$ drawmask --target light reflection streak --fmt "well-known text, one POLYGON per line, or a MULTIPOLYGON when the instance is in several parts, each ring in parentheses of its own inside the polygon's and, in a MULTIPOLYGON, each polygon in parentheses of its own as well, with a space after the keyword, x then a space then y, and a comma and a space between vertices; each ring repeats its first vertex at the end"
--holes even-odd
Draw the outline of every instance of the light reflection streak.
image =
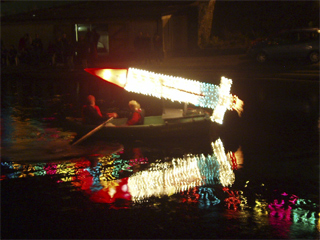
MULTIPOLYGON (((186 155, 182 158, 175 158, 170 162, 163 162, 159 161, 150 165, 149 170, 138 172, 130 177, 118 179, 114 171, 129 170, 135 164, 142 164, 149 161, 141 155, 134 159, 126 160, 121 159, 120 155, 115 154, 97 157, 97 163, 84 159, 54 163, 22 164, 15 162, 1 162, 1 166, 15 171, 1 176, 1 180, 8 178, 41 177, 46 175, 55 179, 57 183, 70 182, 75 188, 87 193, 91 201, 105 203, 114 203, 119 199, 136 203, 147 201, 150 196, 160 197, 164 195, 170 196, 180 192, 180 202, 191 203, 196 203, 199 208, 207 208, 221 202, 215 195, 212 188, 206 186, 231 183, 230 179, 221 181, 221 177, 232 176, 234 174, 221 174, 224 168, 228 173, 232 167, 232 162, 222 153, 224 149, 221 140, 219 139, 211 145, 215 150, 213 155, 186 155)), ((301 199, 297 195, 284 193, 280 194, 270 203, 260 194, 256 194, 254 205, 250 207, 244 192, 240 190, 232 190, 225 188, 228 195, 224 200, 226 207, 234 212, 242 212, 249 208, 253 209, 253 216, 259 227, 270 225, 287 237, 290 229, 301 228, 310 231, 315 228, 320 229, 318 205, 309 200, 301 199), (264 222, 265 217, 269 222, 264 222)), ((247 187, 249 180, 245 186, 247 187)))
MULTIPOLYGON (((59 184, 69 182, 77 189, 85 193, 91 201, 110 204, 110 207, 117 208, 116 202, 120 199, 127 202, 121 208, 138 206, 131 203, 139 203, 145 201, 150 201, 149 196, 175 195, 170 199, 177 197, 180 203, 190 204, 200 209, 207 209, 221 202, 225 204, 230 218, 239 219, 240 223, 251 225, 253 221, 257 229, 272 228, 280 238, 296 238, 298 232, 304 231, 310 233, 316 230, 320 231, 319 206, 308 199, 301 199, 293 194, 277 192, 277 196, 267 201, 264 194, 258 194, 255 188, 255 200, 249 207, 246 191, 228 189, 228 196, 224 199, 214 195, 214 189, 205 185, 215 185, 222 184, 220 177, 221 165, 230 165, 227 170, 233 170, 232 163, 228 157, 222 157, 223 153, 209 155, 186 155, 182 158, 175 158, 170 162, 158 162, 151 164, 149 170, 140 172, 147 175, 140 183, 138 179, 134 179, 139 188, 136 192, 132 192, 130 182, 137 174, 126 178, 118 179, 114 172, 126 170, 136 164, 142 164, 149 161, 141 155, 134 159, 123 160, 120 155, 116 154, 97 157, 96 163, 87 159, 79 159, 73 162, 68 161, 52 163, 22 164, 15 162, 1 162, 1 166, 13 171, 1 176, 2 180, 8 178, 41 177, 46 175, 53 178, 59 184), (145 188, 150 185, 148 192, 145 188), (220 165, 220 161, 226 161, 220 165)), ((222 144, 217 141, 211 145, 224 152, 222 144)), ((244 187, 248 188, 249 180, 244 187)), ((155 204, 160 204, 157 198, 155 204)), ((222 174, 222 176, 229 176, 229 174, 222 174)), ((230 181, 225 179, 224 184, 230 181)))
POLYGON ((253 209, 257 216, 268 215, 269 211, 268 213, 268 204, 267 200, 262 198, 261 194, 256 194, 257 198, 255 200, 255 204, 253 208, 253 209))
MULTIPOLYGON (((310 200, 302 199, 293 194, 288 194, 284 192, 276 196, 271 203, 268 203, 266 199, 263 198, 262 194, 255 194, 256 196, 255 202, 253 206, 249 206, 243 191, 231 190, 228 188, 222 188, 227 195, 225 199, 225 205, 229 210, 233 210, 236 215, 239 211, 243 212, 247 209, 252 209, 255 222, 259 222, 261 225, 270 225, 284 238, 288 238, 289 232, 295 229, 301 230, 302 228, 306 231, 312 232, 312 226, 316 226, 319 232, 319 205, 318 205, 310 200), (264 219, 268 219, 268 223, 261 221, 264 219)), ((247 180, 245 187, 247 187, 248 182, 247 180)), ((264 184, 260 185, 264 187, 264 184)))
POLYGON ((228 186, 233 184, 235 180, 235 177, 225 152, 221 139, 217 139, 212 145, 214 154, 206 157, 203 154, 199 156, 187 155, 183 158, 174 158, 171 163, 163 162, 152 164, 149 170, 136 173, 130 177, 129 176, 128 185, 133 201, 139 201, 152 196, 160 197, 164 195, 171 195, 175 193, 188 190, 196 186, 200 186, 211 183, 217 183, 218 181, 224 186, 228 186))
POLYGON ((140 201, 146 198, 153 196, 160 197, 164 195, 171 195, 178 192, 187 190, 196 186, 202 186, 202 180, 199 169, 197 166, 196 158, 188 156, 184 159, 173 159, 172 164, 164 163, 159 163, 155 164, 147 171, 142 171, 135 174, 129 178, 128 183, 129 190, 131 194, 133 201, 140 201))
MULTIPOLYGON (((136 173, 129 177, 128 186, 133 197, 133 201, 152 196, 171 195, 178 192, 188 190, 197 186, 202 186, 206 184, 213 184, 232 185, 234 181, 234 175, 220 139, 219 138, 216 142, 212 144, 214 154, 205 156, 203 155, 186 155, 182 158, 175 158, 170 162, 158 162, 151 164, 148 171, 141 171, 136 173)), ((8 177, 26 177, 28 174, 34 176, 37 174, 61 176, 58 182, 74 182, 83 180, 83 175, 92 175, 91 182, 92 191, 99 190, 110 185, 110 181, 116 180, 120 170, 132 171, 130 167, 134 160, 121 160, 119 155, 113 154, 105 156, 101 156, 97 158, 97 163, 92 165, 90 161, 83 159, 83 161, 69 161, 45 164, 40 167, 35 167, 35 165, 24 165, 24 167, 16 163, 12 163, 12 168, 25 170, 23 172, 19 171, 8 177)), ((145 163, 148 159, 142 158, 138 160, 145 163)), ((76 182, 75 186, 80 184, 76 182)))
POLYGON ((217 160, 220 166, 219 173, 219 175, 220 181, 223 187, 230 186, 234 183, 235 179, 235 177, 234 172, 233 172, 229 161, 228 160, 227 156, 225 153, 222 141, 221 140, 220 138, 213 143, 212 142, 213 151, 214 149, 214 154, 217 158, 217 160))
POLYGON ((239 206, 241 202, 240 198, 239 193, 238 191, 230 190, 230 189, 225 187, 225 188, 222 189, 228 194, 228 197, 224 200, 226 205, 228 209, 234 209, 232 210, 237 211, 239 206))
MULTIPOLYGON (((304 199, 299 199, 297 198, 295 202, 294 208, 292 209, 293 221, 296 223, 307 223, 309 224, 316 225, 317 219, 318 217, 318 226, 319 224, 319 216, 316 216, 319 209, 319 206, 311 201, 312 200, 304 199)), ((320 215, 319 211, 318 215, 320 215)))
POLYGON ((200 194, 199 203, 199 208, 200 208, 217 205, 218 204, 220 203, 220 199, 216 197, 214 193, 212 192, 215 191, 211 188, 205 187, 199 187, 199 196, 200 194))

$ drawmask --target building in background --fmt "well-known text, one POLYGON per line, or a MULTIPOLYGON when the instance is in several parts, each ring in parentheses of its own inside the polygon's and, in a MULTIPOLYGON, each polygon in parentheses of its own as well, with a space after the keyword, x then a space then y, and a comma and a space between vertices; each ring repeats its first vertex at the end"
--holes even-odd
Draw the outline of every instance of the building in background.
POLYGON ((165 56, 169 56, 178 52, 187 52, 197 47, 197 1, 83 1, 78 1, 67 4, 34 10, 12 15, 6 15, 1 17, 1 41, 7 46, 13 44, 18 48, 19 39, 27 32, 32 39, 37 33, 42 40, 44 49, 46 49, 64 33, 70 41, 78 42, 81 36, 86 36, 88 30, 94 30, 100 35, 97 45, 97 51, 98 55, 103 56, 129 57, 135 54, 134 40, 141 31, 145 35, 149 35, 151 39, 155 34, 159 34, 163 40, 163 49, 165 56))

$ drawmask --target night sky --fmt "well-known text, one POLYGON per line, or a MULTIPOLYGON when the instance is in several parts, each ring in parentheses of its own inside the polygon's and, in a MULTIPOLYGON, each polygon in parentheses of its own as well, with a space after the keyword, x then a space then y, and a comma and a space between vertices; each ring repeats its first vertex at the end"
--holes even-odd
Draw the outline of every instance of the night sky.
POLYGON ((35 10, 57 6, 58 6, 71 3, 76 1, 63 1, 59 0, 55 1, 18 1, 14 0, 6 1, 1 0, 1 15, 8 15, 35 10))
POLYGON ((319 27, 319 1, 223 1, 217 0, 215 7, 215 10, 213 18, 213 32, 219 35, 224 34, 220 31, 227 29, 230 31, 238 31, 250 37, 257 37, 260 35, 267 35, 283 29, 314 27, 319 27))
MULTIPOLYGON (((222 38, 226 30, 232 32, 238 31, 247 36, 253 38, 263 35, 267 35, 283 29, 313 27, 319 27, 319 0, 310 1, 234 1, 217 0, 215 6, 213 20, 213 24, 212 33, 222 38)), ((1 15, 13 14, 38 9, 47 8, 60 5, 79 2, 80 1, 1 1, 1 15)))

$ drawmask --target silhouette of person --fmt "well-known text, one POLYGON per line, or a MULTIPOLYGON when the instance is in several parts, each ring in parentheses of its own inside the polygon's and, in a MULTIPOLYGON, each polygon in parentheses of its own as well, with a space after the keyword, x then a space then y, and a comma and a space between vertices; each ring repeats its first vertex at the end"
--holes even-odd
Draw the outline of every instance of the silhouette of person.
POLYGON ((42 41, 39 36, 40 35, 36 34, 34 39, 32 41, 32 45, 34 56, 36 63, 39 63, 40 62, 43 49, 43 46, 42 41))
POLYGON ((96 31, 95 29, 91 31, 88 27, 87 32, 85 36, 85 39, 89 45, 90 52, 89 53, 90 59, 93 63, 97 57, 97 46, 100 36, 96 31))
POLYGON ((93 29, 92 34, 91 44, 92 54, 92 58, 95 59, 96 59, 98 55, 97 52, 97 48, 100 37, 100 34, 96 32, 96 29, 93 29))
POLYGON ((7 65, 8 50, 5 46, 2 40, 1 41, 1 66, 3 66, 7 65))
POLYGON ((54 62, 58 65, 60 65, 64 64, 64 45, 62 41, 62 37, 60 37, 62 36, 58 37, 56 41, 54 50, 55 52, 54 62))
POLYGON ((84 36, 80 36, 79 41, 77 44, 76 50, 77 52, 77 56, 83 68, 87 68, 88 66, 88 59, 90 50, 88 49, 90 48, 89 45, 85 39, 85 37, 84 36))
POLYGON ((143 37, 143 41, 144 63, 150 63, 151 61, 151 39, 149 34, 147 32, 146 35, 143 37))
POLYGON ((140 61, 144 58, 143 53, 143 46, 144 48, 143 43, 144 45, 143 40, 143 33, 140 31, 138 35, 134 40, 134 47, 136 51, 137 56, 137 60, 140 61))
POLYGON ((10 65, 18 65, 18 52, 14 46, 15 45, 10 45, 10 49, 9 47, 7 58, 9 66, 10 65))
POLYGON ((19 42, 18 49, 20 56, 20 60, 25 63, 27 63, 29 59, 30 52, 31 46, 31 41, 28 33, 27 33, 22 37, 20 38, 19 42))
POLYGON ((153 40, 153 44, 155 56, 155 60, 156 62, 160 62, 160 64, 163 60, 163 51, 162 40, 159 34, 155 34, 153 40))
POLYGON ((70 71, 73 71, 74 69, 74 56, 75 48, 73 42, 71 40, 67 40, 67 42, 65 46, 65 54, 67 65, 70 71))

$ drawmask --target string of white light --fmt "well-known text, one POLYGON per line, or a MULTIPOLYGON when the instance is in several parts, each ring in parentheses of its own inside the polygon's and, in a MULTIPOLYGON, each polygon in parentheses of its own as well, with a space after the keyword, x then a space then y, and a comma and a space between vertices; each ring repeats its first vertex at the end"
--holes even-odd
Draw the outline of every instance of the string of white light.
MULTIPOLYGON (((231 85, 233 81, 222 76, 220 86, 187 79, 150 72, 145 70, 141 70, 129 67, 127 75, 127 80, 124 86, 125 90, 154 97, 167 99, 173 101, 184 102, 205 108, 209 108, 214 109, 211 120, 221 124, 226 110, 232 110, 236 102, 240 103, 237 97, 230 94, 231 85)), ((238 106, 237 110, 243 110, 238 106)))
POLYGON ((233 184, 235 180, 235 177, 230 164, 227 158, 221 139, 219 139, 214 143, 212 143, 214 155, 208 155, 206 158, 203 154, 199 156, 195 155, 187 155, 182 158, 174 158, 170 163, 157 161, 151 165, 149 169, 144 171, 138 172, 128 178, 128 188, 134 202, 141 201, 152 196, 160 197, 164 195, 171 195, 178 192, 185 191, 191 188, 202 185, 215 183, 215 179, 219 179, 219 182, 225 187, 233 184))

